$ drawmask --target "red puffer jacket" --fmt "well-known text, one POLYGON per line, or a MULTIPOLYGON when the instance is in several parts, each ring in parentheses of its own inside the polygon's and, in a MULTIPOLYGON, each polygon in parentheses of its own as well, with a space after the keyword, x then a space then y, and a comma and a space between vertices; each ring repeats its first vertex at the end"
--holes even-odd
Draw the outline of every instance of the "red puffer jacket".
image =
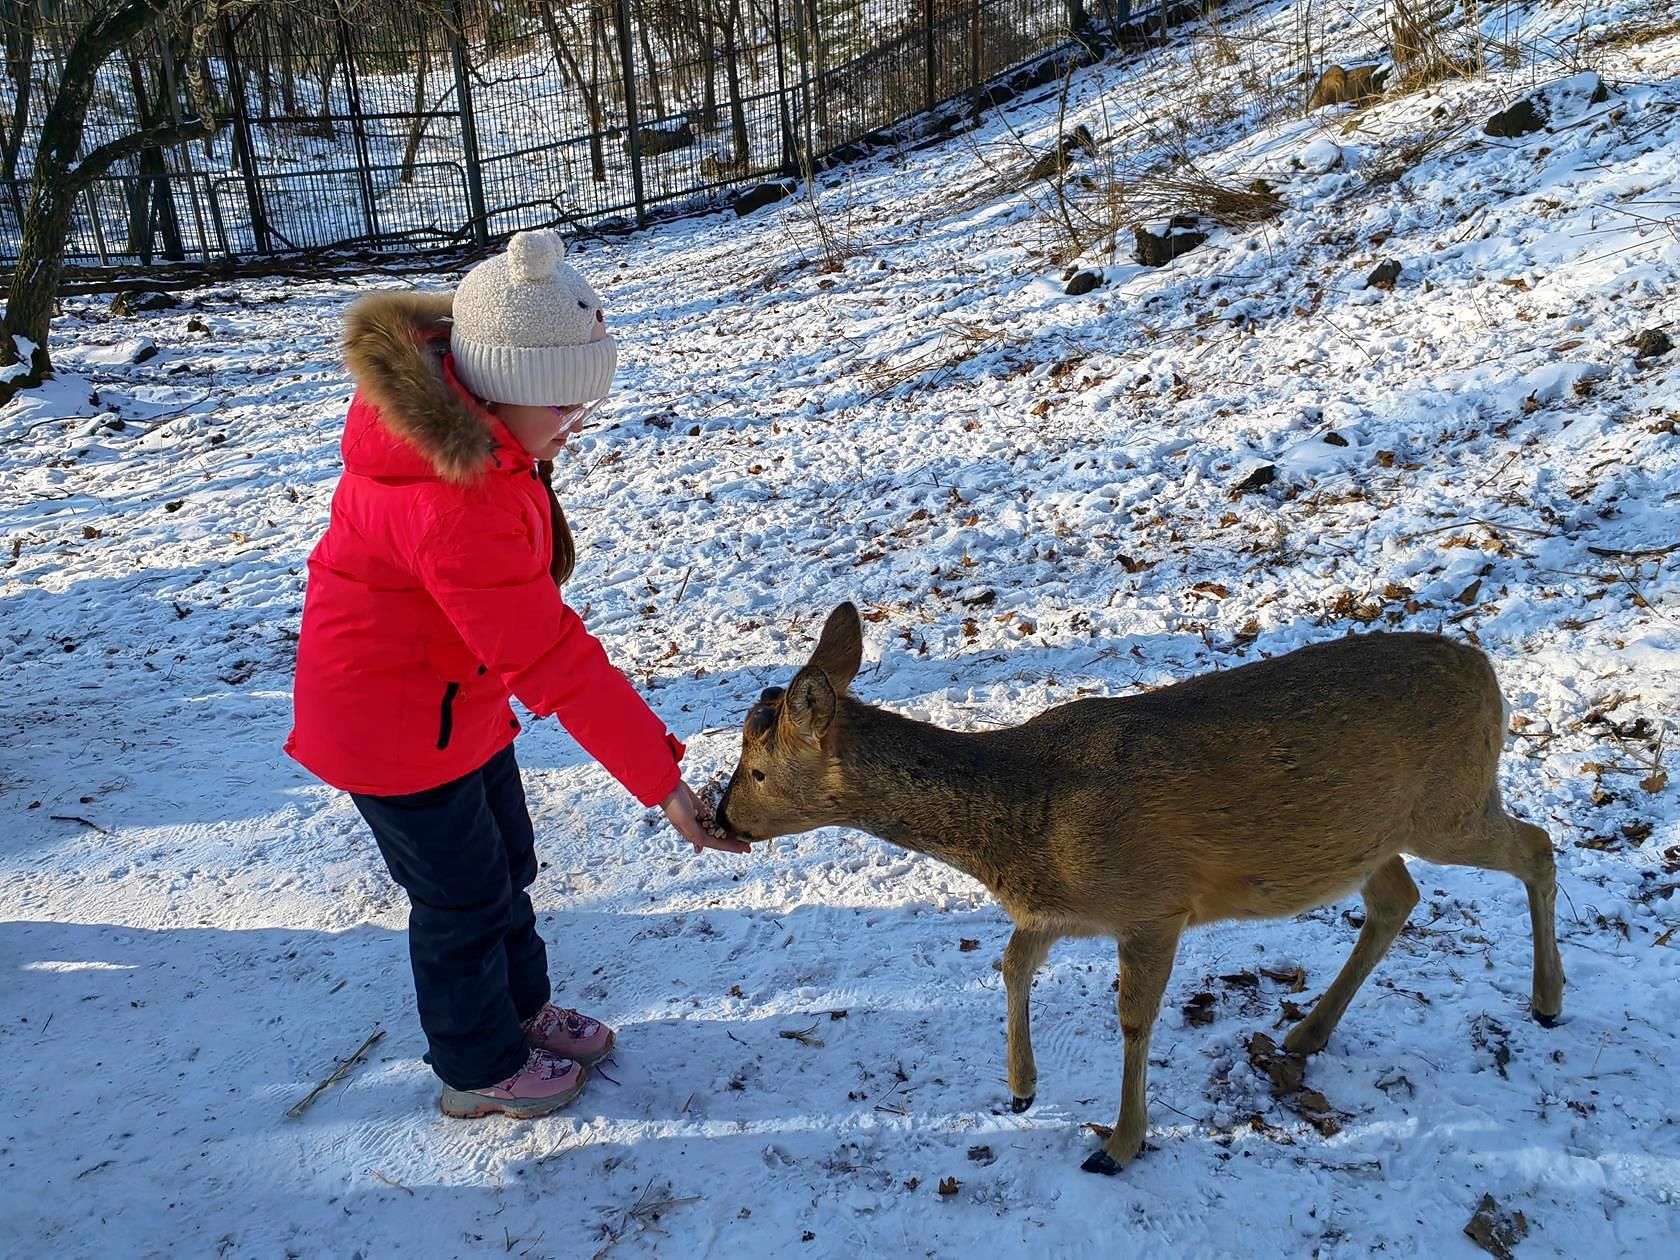
POLYGON ((659 804, 678 786, 682 749, 562 599, 550 569, 555 545, 552 495, 529 454, 457 382, 446 354, 449 296, 384 293, 358 300, 347 318, 345 355, 357 387, 341 441, 345 468, 333 498, 328 529, 311 555, 294 687, 294 726, 285 751, 334 787, 364 795, 398 795, 434 788, 477 769, 513 740, 520 727, 507 702, 511 693, 538 716, 556 715, 573 737, 644 805, 659 804))

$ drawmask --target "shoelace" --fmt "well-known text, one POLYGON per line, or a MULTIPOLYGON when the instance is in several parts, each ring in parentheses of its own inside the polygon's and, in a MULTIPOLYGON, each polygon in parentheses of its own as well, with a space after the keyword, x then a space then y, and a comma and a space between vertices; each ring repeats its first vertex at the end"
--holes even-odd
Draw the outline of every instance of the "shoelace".
POLYGON ((549 1005, 532 1020, 529 1028, 540 1038, 546 1038, 563 1026, 568 1035, 579 1038, 592 1035, 598 1025, 596 1021, 583 1016, 575 1010, 549 1005))
POLYGON ((539 1048, 533 1048, 521 1070, 502 1084, 502 1089, 511 1089, 514 1083, 521 1075, 534 1074, 541 1080, 557 1079, 573 1070, 574 1064, 569 1060, 561 1058, 539 1048))

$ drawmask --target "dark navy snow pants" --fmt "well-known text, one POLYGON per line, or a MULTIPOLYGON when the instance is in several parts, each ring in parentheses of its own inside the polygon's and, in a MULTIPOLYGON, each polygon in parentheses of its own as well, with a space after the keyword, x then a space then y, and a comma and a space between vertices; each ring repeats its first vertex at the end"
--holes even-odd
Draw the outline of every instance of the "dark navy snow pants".
POLYGON ((432 1069, 447 1084, 460 1089, 479 1089, 515 1075, 528 1055, 521 1022, 536 1014, 551 995, 546 953, 527 890, 537 874, 533 829, 512 745, 475 772, 431 790, 400 796, 352 795, 356 806, 372 830, 391 875, 410 897, 409 943, 420 1021, 428 1041, 432 1069))

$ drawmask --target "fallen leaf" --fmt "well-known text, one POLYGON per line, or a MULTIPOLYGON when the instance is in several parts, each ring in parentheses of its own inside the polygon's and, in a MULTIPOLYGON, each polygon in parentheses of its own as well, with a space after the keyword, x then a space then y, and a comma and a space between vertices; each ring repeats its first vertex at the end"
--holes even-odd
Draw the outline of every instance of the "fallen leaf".
POLYGON ((740 985, 732 985, 729 991, 728 996, 739 999, 744 999, 746 996, 740 985))
POLYGON ((920 1186, 920 1178, 912 1177, 903 1183, 906 1190, 913 1192, 920 1186))
POLYGON ((1306 974, 1304 968, 1298 965, 1293 967, 1281 968, 1271 968, 1263 966, 1258 970, 1263 977, 1288 986, 1289 992, 1302 992, 1306 986, 1306 974))
POLYGON ((995 1162, 995 1156, 989 1145, 977 1145, 969 1148, 966 1154, 969 1160, 983 1166, 995 1162))
POLYGON ((941 1197, 948 1197, 956 1195, 960 1190, 961 1182, 952 1177, 941 1178, 938 1184, 937 1191, 941 1197))
POLYGON ((974 939, 962 938, 959 942, 959 948, 960 952, 972 952, 978 950, 980 942, 974 939))
POLYGON ((1503 1210, 1490 1194, 1484 1194, 1463 1232, 1485 1251, 1501 1260, 1513 1260, 1515 1245, 1528 1235, 1529 1227, 1523 1212, 1503 1210))
POLYGON ((1197 583, 1191 588, 1192 592, 1204 594, 1216 599, 1224 599, 1229 597, 1230 592, 1227 587, 1213 582, 1206 581, 1197 583))
POLYGON ((164 506, 166 512, 172 513, 177 511, 184 506, 185 499, 180 499, 172 501, 166 502, 164 506))
POLYGON ((1669 781, 1669 777, 1666 771, 1658 768, 1651 775, 1641 780, 1640 785, 1645 791, 1654 794, 1662 791, 1669 781))
POLYGON ((103 531, 93 526, 84 526, 82 529, 82 537, 87 540, 94 540, 104 537, 103 531))
POLYGON ((1469 606, 1475 603, 1482 585, 1482 578, 1477 578, 1455 597, 1455 601, 1464 606, 1469 606))
POLYGON ((1318 1113, 1327 1113, 1332 1110, 1329 1102, 1320 1091, 1303 1089, 1294 1099, 1295 1105, 1303 1110, 1318 1113))
POLYGON ((1216 996, 1206 991, 1194 994, 1182 1008, 1185 1021, 1188 1025, 1195 1026, 1206 1025, 1213 1021, 1215 1014, 1216 996))

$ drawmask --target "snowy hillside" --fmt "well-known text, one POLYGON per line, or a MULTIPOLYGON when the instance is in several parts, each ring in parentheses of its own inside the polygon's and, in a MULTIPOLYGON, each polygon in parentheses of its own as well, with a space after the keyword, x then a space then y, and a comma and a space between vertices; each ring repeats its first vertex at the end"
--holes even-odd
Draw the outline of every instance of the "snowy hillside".
MULTIPOLYGON (((1358 899, 1287 922, 1227 924, 1187 935, 1153 1044, 1150 1151, 1116 1179, 1078 1170, 1119 1098, 1112 942, 1059 945, 1035 987, 1038 1105, 1019 1117, 1004 1107, 1002 911, 966 876, 857 834, 822 832, 733 857, 695 855, 639 809, 550 722, 519 740, 545 867, 534 889, 559 997, 618 1026, 618 1058, 554 1119, 466 1123, 441 1118, 412 1007, 402 902, 351 804, 282 757, 305 558, 327 516, 347 388, 335 345, 344 304, 393 277, 232 284, 132 318, 74 299, 54 328, 61 379, 0 414, 0 1254, 281 1257, 699 1255, 1482 1255, 1463 1231, 1484 1195, 1524 1220, 1518 1256, 1666 1253, 1680 1200, 1680 376, 1680 240, 1680 31, 1659 2, 1591 0, 1499 12, 1493 70, 1302 116, 1295 5, 1265 5, 1193 43, 1074 75, 1063 116, 1055 85, 954 139, 831 174, 818 219, 803 201, 576 246, 623 347, 617 392, 555 478, 579 536, 573 603, 690 749, 691 782, 731 769, 746 704, 804 660, 827 610, 850 597, 868 617, 860 696, 957 728, 1010 724, 1075 695, 1118 695, 1364 628, 1446 629, 1489 653, 1517 713, 1503 777, 1508 804, 1556 840, 1566 1021, 1549 1031, 1528 1018, 1529 928, 1521 885, 1501 874, 1414 864, 1423 902, 1305 1077, 1323 1099, 1277 1098, 1245 1047, 1319 994, 1353 945, 1358 899), (1282 208, 1151 269, 1066 223, 1124 195, 1167 217, 1173 153, 1229 193, 1262 179, 1282 208), (1075 155, 1064 199, 1020 173, 1081 123, 1098 152, 1075 155), (1551 124, 1523 137, 1484 135, 1488 117, 1538 93, 1551 124), (368 1058, 294 1119, 286 1112, 379 1028, 368 1058)), ((1352 65, 1384 59, 1382 4, 1355 0, 1312 31, 1317 54, 1352 65)))

